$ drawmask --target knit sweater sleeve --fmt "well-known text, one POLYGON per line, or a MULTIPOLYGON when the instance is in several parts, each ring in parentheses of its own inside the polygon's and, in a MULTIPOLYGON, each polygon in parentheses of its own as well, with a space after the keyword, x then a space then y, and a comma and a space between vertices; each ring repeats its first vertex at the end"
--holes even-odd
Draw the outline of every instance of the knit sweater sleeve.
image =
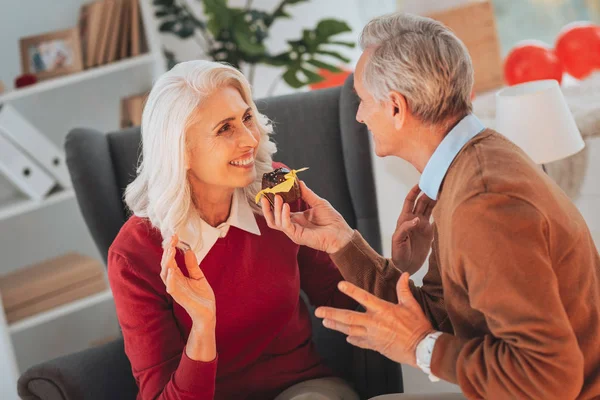
MULTIPOLYGON (((345 279, 380 298, 390 302, 397 303, 396 285, 402 272, 401 266, 396 266, 393 261, 382 256, 372 249, 359 232, 355 231, 351 241, 342 249, 331 255, 332 261, 337 265, 345 279)), ((434 250, 430 256, 429 269, 423 280, 423 286, 417 287, 411 282, 410 287, 414 297, 436 329, 446 332, 452 332, 452 328, 445 309, 441 279, 437 259, 437 255, 434 245, 434 250)))
POLYGON ((186 342, 175 320, 169 297, 159 276, 149 265, 132 265, 128 259, 115 252, 109 252, 108 263, 108 275, 114 298, 117 315, 124 339, 126 353, 130 361, 133 374, 139 388, 139 399, 179 400, 190 399, 210 400, 214 396, 217 359, 211 362, 203 362, 190 359, 185 352, 186 342))
POLYGON ((402 272, 395 267, 392 261, 378 254, 366 241, 362 236, 359 231, 355 230, 350 242, 346 246, 335 253, 331 254, 331 258, 340 271, 344 279, 384 300, 397 303, 396 284, 402 272))
MULTIPOLYGON (((444 244, 449 248, 449 261, 456 283, 468 294, 470 307, 484 316, 491 332, 477 337, 460 339, 445 333, 436 342, 432 357, 431 368, 434 375, 451 382, 458 383, 468 398, 504 399, 513 398, 549 398, 572 399, 578 395, 583 383, 583 356, 563 305, 550 254, 547 219, 531 204, 506 195, 485 193, 475 196, 459 205, 451 217, 452 234, 444 244)), ((455 310, 459 314, 466 310, 455 310)))

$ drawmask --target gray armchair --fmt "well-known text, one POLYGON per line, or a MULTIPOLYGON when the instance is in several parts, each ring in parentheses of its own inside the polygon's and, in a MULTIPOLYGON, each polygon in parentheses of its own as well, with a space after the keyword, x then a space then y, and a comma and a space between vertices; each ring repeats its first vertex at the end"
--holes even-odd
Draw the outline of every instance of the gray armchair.
MULTIPOLYGON (((352 90, 352 76, 343 87, 265 99, 257 101, 258 109, 273 121, 278 149, 275 159, 295 168, 310 167, 301 177, 320 195, 328 199, 353 227, 357 228, 377 251, 381 248, 378 218, 367 129, 354 120, 358 102, 352 90)), ((68 134, 65 144, 68 164, 80 209, 93 238, 105 260, 110 245, 128 216, 122 198, 123 190, 134 177, 140 144, 139 127, 105 134, 89 129, 75 129, 68 134)), ((137 389, 121 339, 100 347, 86 350, 37 365, 24 372, 18 382, 18 393, 24 399, 78 399, 135 399, 137 389)), ((347 344, 343 335, 325 329, 313 316, 314 340, 319 351, 333 369, 353 383, 362 398, 403 391, 401 368, 377 353, 356 348, 347 344)))

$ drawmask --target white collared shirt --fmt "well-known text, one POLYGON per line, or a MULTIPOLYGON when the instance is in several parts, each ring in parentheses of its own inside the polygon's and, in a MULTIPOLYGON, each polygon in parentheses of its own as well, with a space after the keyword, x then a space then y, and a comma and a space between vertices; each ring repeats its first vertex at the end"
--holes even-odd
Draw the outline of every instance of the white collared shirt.
POLYGON ((219 238, 225 238, 231 225, 232 226, 256 235, 261 235, 261 233, 252 210, 242 189, 237 188, 234 192, 230 212, 228 219, 217 227, 213 227, 200 218, 190 220, 186 226, 178 233, 179 239, 189 244, 194 251, 199 263, 203 260, 219 238))
POLYGON ((483 131, 485 127, 479 119, 473 114, 468 114, 448 133, 436 149, 426 165, 422 173, 419 184, 421 190, 432 200, 436 200, 442 183, 453 161, 460 151, 470 140, 483 131))

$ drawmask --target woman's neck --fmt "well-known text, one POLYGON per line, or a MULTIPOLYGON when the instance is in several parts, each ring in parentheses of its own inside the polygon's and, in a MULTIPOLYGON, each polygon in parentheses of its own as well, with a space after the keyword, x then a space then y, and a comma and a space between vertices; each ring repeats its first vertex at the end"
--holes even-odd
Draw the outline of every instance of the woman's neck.
POLYGON ((216 227, 226 221, 229 217, 233 198, 234 188, 216 188, 200 187, 192 184, 192 193, 194 201, 194 204, 200 216, 205 222, 214 227, 216 227))

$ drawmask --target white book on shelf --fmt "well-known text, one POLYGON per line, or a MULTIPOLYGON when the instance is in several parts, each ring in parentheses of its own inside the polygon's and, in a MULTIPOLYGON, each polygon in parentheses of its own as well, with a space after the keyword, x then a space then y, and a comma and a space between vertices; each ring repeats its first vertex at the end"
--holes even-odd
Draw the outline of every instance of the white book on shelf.
POLYGON ((64 153, 14 108, 9 104, 0 104, 0 134, 4 135, 20 148, 54 177, 63 188, 71 188, 72 184, 66 163, 64 153))
POLYGON ((0 172, 4 174, 10 181, 31 198, 37 200, 42 200, 56 185, 56 181, 36 163, 25 155, 10 139, 3 134, 2 130, 0 130, 0 172))

